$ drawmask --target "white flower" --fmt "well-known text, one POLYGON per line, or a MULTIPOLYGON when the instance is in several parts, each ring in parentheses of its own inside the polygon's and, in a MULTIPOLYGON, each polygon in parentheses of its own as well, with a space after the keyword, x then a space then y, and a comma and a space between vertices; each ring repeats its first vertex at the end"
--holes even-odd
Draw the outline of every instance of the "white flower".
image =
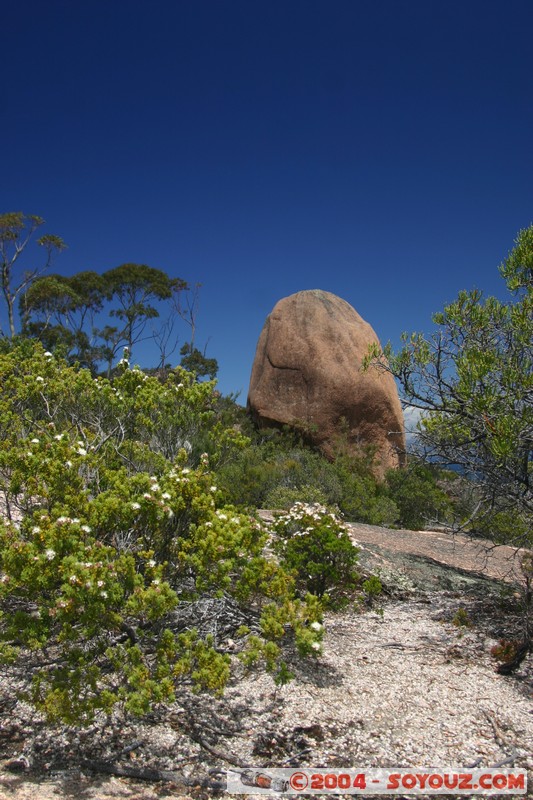
POLYGON ((49 351, 45 351, 43 356, 49 358, 52 357, 52 353, 49 351))
POLYGON ((92 588, 92 582, 90 581, 86 581, 86 585, 85 583, 86 588, 92 588))
POLYGON ((151 482, 157 482, 157 480, 158 480, 156 476, 150 476, 150 478, 149 478, 151 482))
POLYGON ((101 597, 105 599, 109 596, 108 595, 106 591, 101 591, 100 594, 101 597))
POLYGON ((31 441, 31 443, 38 444, 39 444, 39 439, 35 438, 34 437, 31 441))
POLYGON ((216 492, 217 490, 217 486, 214 486, 214 485, 210 487, 210 491, 212 492, 216 492))
POLYGON ((65 462, 65 466, 68 468, 71 468, 73 466, 72 461, 68 460, 65 462))
POLYGON ((97 582, 97 586, 100 588, 104 586, 104 581, 102 580, 98 580, 97 582))
POLYGON ((218 515, 219 519, 224 521, 228 519, 227 515, 223 513, 217 512, 217 517, 218 515))
POLYGON ((45 551, 45 555, 46 559, 50 561, 54 559, 56 554, 54 550, 50 548, 45 551))
POLYGON ((160 584, 160 580, 156 578, 152 582, 152 584, 157 586, 158 585, 160 584))
POLYGON ((10 579, 8 575, 4 574, 3 574, 0 579, 1 584, 2 583, 6 583, 9 582, 10 579))
POLYGON ((32 529, 32 533, 35 534, 37 534, 41 532, 41 528, 38 526, 34 526, 32 529))
POLYGON ((240 522, 239 518, 235 517, 233 517, 232 519, 231 517, 231 522, 237 524, 240 522))
POLYGON ((131 504, 131 508, 135 510, 139 510, 141 507, 139 503, 137 502, 132 502, 131 504))
POLYGON ((82 525, 81 528, 82 531, 87 533, 91 533, 91 527, 87 525, 82 525))
POLYGON ((311 645, 314 650, 319 651, 320 651, 321 647, 321 645, 317 642, 313 642, 312 645, 311 645))
POLYGON ((172 509, 168 508, 165 509, 165 510, 169 518, 173 518, 174 517, 174 513, 172 509))
POLYGON ((82 456, 86 456, 87 454, 86 448, 80 447, 77 449, 77 453, 82 456))
POLYGON ((182 474, 186 474, 190 473, 190 469, 186 467, 182 469, 182 474))
POLYGON ((322 628, 321 622, 313 621, 310 626, 311 628, 312 629, 316 631, 320 631, 322 628))
POLYGON ((54 436, 54 438, 55 440, 60 441, 63 439, 63 434, 58 434, 54 436))
POLYGON ((151 487, 152 491, 156 491, 154 492, 160 491, 160 488, 158 484, 157 483, 153 483, 151 487))
POLYGON ((213 526, 213 523, 209 521, 207 522, 206 522, 204 526, 210 528, 213 526))
POLYGON ((70 518, 65 516, 62 516, 56 519, 57 524, 65 524, 71 522, 71 520, 70 518))
POLYGON ((36 381, 40 382, 44 382, 44 378, 41 376, 37 376, 36 379, 36 381))
POLYGON ((76 575, 71 575, 69 579, 69 582, 74 584, 74 583, 78 582, 76 581, 78 580, 76 575))
POLYGON ((153 568, 156 566, 156 562, 154 559, 150 559, 147 563, 147 566, 151 568, 153 568))
POLYGON ((172 499, 170 493, 166 492, 162 494, 162 498, 166 500, 172 499))
POLYGON ((152 498, 151 494, 147 493, 144 493, 143 496, 143 498, 148 500, 152 499, 152 498))

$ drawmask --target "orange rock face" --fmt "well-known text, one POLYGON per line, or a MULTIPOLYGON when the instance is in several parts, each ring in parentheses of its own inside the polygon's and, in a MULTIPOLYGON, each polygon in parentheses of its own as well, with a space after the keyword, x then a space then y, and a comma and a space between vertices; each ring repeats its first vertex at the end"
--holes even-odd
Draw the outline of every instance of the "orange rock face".
POLYGON ((370 344, 378 342, 375 332, 348 303, 331 293, 319 290, 300 291, 279 301, 267 319, 259 339, 252 370, 247 407, 259 427, 290 425, 305 432, 306 437, 329 457, 333 455, 341 433, 348 448, 358 454, 366 444, 374 447, 376 454, 376 473, 382 476, 386 469, 404 464, 405 442, 403 415, 394 379, 390 375, 370 369, 363 373, 361 366, 370 344))

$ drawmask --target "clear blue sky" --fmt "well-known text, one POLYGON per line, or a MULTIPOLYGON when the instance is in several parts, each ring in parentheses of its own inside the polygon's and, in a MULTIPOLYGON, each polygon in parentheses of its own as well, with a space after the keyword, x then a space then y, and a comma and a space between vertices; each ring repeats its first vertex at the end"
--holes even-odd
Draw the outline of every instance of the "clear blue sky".
POLYGON ((43 215, 49 232, 60 234, 70 246, 53 267, 64 275, 87 269, 102 271, 125 262, 145 263, 202 286, 198 339, 220 363, 219 384, 223 392, 240 391, 244 403, 257 339, 265 318, 278 299, 301 289, 320 288, 339 294, 373 325, 382 341, 397 341, 402 330, 432 330, 431 315, 464 288, 479 287, 490 293, 502 293, 496 267, 512 246, 517 231, 533 222, 533 7, 531 0, 422 0, 90 0, 32 0, 2 3, 1 210, 43 215))

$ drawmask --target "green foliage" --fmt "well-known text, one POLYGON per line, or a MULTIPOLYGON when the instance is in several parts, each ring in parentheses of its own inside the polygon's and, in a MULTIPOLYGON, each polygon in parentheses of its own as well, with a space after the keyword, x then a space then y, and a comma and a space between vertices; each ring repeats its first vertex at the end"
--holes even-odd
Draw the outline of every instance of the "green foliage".
POLYGON ((38 229, 45 223, 41 217, 34 215, 25 215, 21 212, 12 212, 0 215, 0 283, 1 295, 5 303, 8 317, 8 328, 7 335, 2 326, 0 332, 13 338, 16 334, 15 321, 15 306, 18 298, 50 264, 54 253, 62 251, 66 246, 61 238, 52 234, 46 234, 36 239, 35 235, 38 229), (25 252, 29 249, 32 242, 44 250, 45 256, 40 266, 23 271, 16 281, 15 274, 21 263, 21 259, 25 252))
POLYGON ((229 661, 217 644, 192 631, 172 630, 172 612, 182 601, 226 595, 259 618, 260 634, 243 636, 244 660, 262 661, 275 673, 282 669, 282 646, 290 631, 301 653, 314 652, 322 634, 310 626, 321 619, 321 609, 315 598, 296 599, 291 575, 264 554, 267 534, 251 517, 224 503, 215 483, 208 453, 199 454, 194 440, 212 434, 212 462, 245 442, 237 430, 222 427, 216 416, 217 397, 212 383, 199 383, 181 368, 171 371, 164 382, 124 363, 114 381, 92 377, 89 371, 70 367, 28 339, 3 348, 0 358, 0 494, 5 506, 4 522, 0 526, 0 596, 4 612, 0 620, 0 652, 5 659, 25 658, 28 649, 35 651, 31 700, 51 718, 71 723, 89 721, 98 709, 108 711, 117 703, 130 713, 144 713, 153 705, 172 698, 184 681, 210 691, 221 691, 229 675, 229 661), (39 666, 43 650, 54 652, 53 662, 39 666))
POLYGON ((310 592, 320 598, 328 594, 329 602, 335 606, 341 605, 356 587, 359 578, 356 568, 358 557, 358 551, 351 541, 346 528, 337 515, 319 504, 296 503, 287 513, 276 516, 272 527, 277 537, 274 541, 274 549, 279 555, 283 564, 295 574, 298 588, 303 592, 310 592))
POLYGON ((398 520, 399 512, 394 500, 387 496, 385 486, 379 483, 372 471, 372 460, 348 455, 340 455, 334 463, 335 472, 341 488, 338 506, 347 519, 377 525, 391 526, 398 520))
POLYGON ((416 530, 423 529, 429 521, 449 519, 451 512, 451 504, 446 494, 438 485, 434 473, 429 466, 414 462, 408 465, 405 469, 388 471, 386 477, 389 497, 393 500, 399 510, 399 524, 409 529, 416 530))
POLYGON ((452 624, 457 627, 472 627, 472 623, 468 615, 468 612, 462 607, 457 610, 452 620, 452 624))
POLYGON ((384 354, 374 347, 371 357, 378 368, 390 370, 401 383, 406 404, 422 409, 419 437, 420 444, 429 460, 453 468, 476 485, 477 500, 470 519, 462 522, 472 526, 492 515, 497 526, 496 537, 501 541, 504 529, 502 513, 518 519, 518 527, 508 529, 506 537, 509 542, 526 545, 532 541, 533 501, 532 486, 533 414, 533 226, 519 233, 515 248, 499 269, 512 296, 505 303, 491 296, 484 300, 480 291, 460 292, 457 299, 433 318, 438 330, 429 338, 416 334, 404 337, 405 347, 395 355, 387 348, 384 354))
POLYGON ((206 377, 211 380, 215 378, 218 371, 218 363, 216 359, 212 358, 208 358, 199 350, 191 344, 187 343, 182 346, 180 352, 182 356, 181 362, 181 366, 188 371, 194 373, 198 379, 206 377))
POLYGON ((267 494, 264 501, 266 508, 284 510, 288 510, 299 501, 308 504, 324 504, 328 501, 321 487, 308 484, 304 484, 299 487, 293 487, 278 485, 267 494))
POLYGON ((171 278, 163 271, 141 264, 128 263, 99 274, 90 271, 78 273, 70 277, 55 274, 38 278, 30 283, 20 298, 20 310, 24 334, 38 338, 49 350, 62 346, 72 363, 77 362, 94 370, 100 361, 107 362, 109 374, 117 354, 122 347, 127 347, 130 355, 135 344, 146 336, 148 323, 159 318, 161 303, 177 303, 177 296, 188 289, 187 283, 179 278, 171 278), (100 322, 103 310, 106 314, 100 322))
POLYGON ((339 455, 334 462, 330 462, 320 454, 295 441, 292 434, 275 433, 265 441, 256 442, 238 453, 235 460, 225 464, 218 476, 219 485, 230 501, 239 505, 277 509, 288 508, 296 502, 319 503, 338 507, 347 519, 381 525, 391 525, 399 518, 399 511, 393 499, 389 496, 386 485, 378 481, 372 472, 372 457, 357 457, 346 454, 339 455))

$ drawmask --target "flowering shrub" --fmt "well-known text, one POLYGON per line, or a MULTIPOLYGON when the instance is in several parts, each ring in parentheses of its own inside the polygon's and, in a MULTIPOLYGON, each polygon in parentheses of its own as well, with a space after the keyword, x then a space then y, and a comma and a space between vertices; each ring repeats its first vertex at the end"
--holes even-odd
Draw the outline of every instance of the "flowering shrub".
POLYGON ((296 578, 298 588, 322 598, 328 593, 330 602, 334 605, 340 605, 356 587, 358 580, 357 568, 358 550, 351 541, 347 528, 337 515, 318 503, 308 504, 298 502, 286 513, 276 516, 272 527, 277 536, 274 543, 274 548, 281 558, 282 564, 292 571, 296 578))
POLYGON ((297 599, 292 578, 278 563, 265 557, 266 532, 252 518, 222 504, 207 454, 195 456, 193 444, 198 431, 212 438, 212 461, 220 450, 240 445, 238 432, 218 426, 213 411, 214 384, 199 384, 183 369, 174 370, 164 384, 125 363, 115 381, 92 377, 88 371, 71 368, 33 343, 24 342, 0 354, 0 494, 5 517, 0 523, 0 656, 7 659, 23 658, 33 676, 31 699, 48 717, 73 723, 90 720, 98 709, 110 710, 117 702, 131 713, 144 713, 155 703, 172 699, 183 682, 212 691, 221 691, 230 674, 230 661, 213 639, 203 638, 194 630, 172 630, 172 612, 181 602, 226 593, 258 620, 254 634, 241 630, 242 658, 248 664, 260 661, 283 678, 282 646, 290 630, 301 654, 317 652, 321 638, 321 608, 316 598, 297 599))

